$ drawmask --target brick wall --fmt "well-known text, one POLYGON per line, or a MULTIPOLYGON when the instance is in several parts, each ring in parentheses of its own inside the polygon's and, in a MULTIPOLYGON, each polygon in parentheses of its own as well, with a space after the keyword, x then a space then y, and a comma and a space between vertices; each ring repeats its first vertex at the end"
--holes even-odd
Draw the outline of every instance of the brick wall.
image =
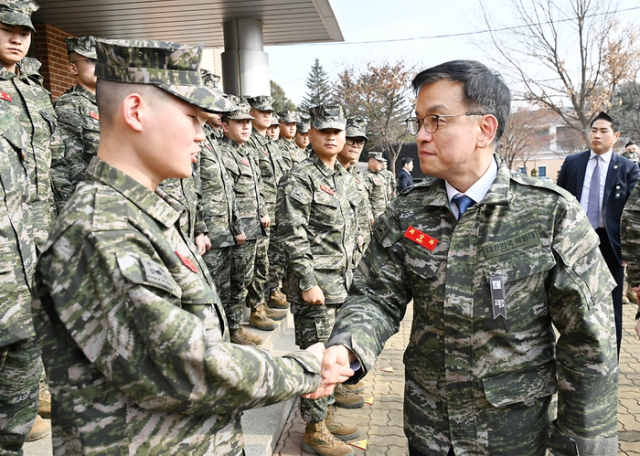
POLYGON ((42 64, 40 72, 44 78, 44 85, 46 89, 50 91, 54 100, 60 96, 68 89, 77 83, 68 70, 68 58, 64 38, 72 35, 58 28, 48 24, 35 24, 37 33, 33 34, 32 47, 33 56, 39 60, 42 64))

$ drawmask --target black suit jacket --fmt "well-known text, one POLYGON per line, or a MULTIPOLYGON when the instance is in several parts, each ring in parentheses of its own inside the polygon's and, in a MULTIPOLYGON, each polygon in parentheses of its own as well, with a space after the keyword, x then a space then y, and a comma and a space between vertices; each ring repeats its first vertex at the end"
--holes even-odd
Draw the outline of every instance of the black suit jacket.
MULTIPOLYGON (((606 177, 603 199, 603 215, 606 231, 618 264, 622 263, 620 240, 620 219, 626 202, 640 176, 640 170, 638 165, 614 152, 610 161, 606 177)), ((585 174, 591 151, 587 151, 581 153, 567 156, 560 170, 557 185, 570 192, 580 201, 583 187, 585 174)))
POLYGON ((399 173, 398 174, 398 180, 397 178, 398 184, 397 183, 398 189, 398 193, 407 187, 415 185, 412 177, 410 173, 404 169, 401 169, 399 173))

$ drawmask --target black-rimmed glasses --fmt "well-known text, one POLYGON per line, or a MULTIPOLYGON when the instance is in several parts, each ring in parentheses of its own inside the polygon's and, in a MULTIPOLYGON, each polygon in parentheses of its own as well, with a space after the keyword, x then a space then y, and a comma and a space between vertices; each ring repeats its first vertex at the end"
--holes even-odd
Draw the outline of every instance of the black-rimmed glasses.
POLYGON ((485 113, 475 112, 467 112, 469 113, 447 115, 431 114, 426 115, 423 119, 419 119, 416 117, 411 117, 405 121, 408 131, 413 135, 417 135, 422 124, 428 133, 433 134, 439 129, 439 119, 448 117, 471 116, 479 116, 486 115, 485 113))

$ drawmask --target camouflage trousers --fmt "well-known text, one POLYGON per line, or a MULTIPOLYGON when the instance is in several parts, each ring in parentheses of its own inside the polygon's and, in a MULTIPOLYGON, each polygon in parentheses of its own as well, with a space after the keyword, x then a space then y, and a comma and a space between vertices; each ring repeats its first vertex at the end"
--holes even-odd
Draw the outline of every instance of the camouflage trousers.
POLYGON ((6 346, 0 347, 0 455, 22 455, 22 447, 33 424, 39 407, 39 384, 43 368, 40 354, 40 350, 35 338, 27 338, 6 346))
MULTIPOLYGON (((318 342, 327 343, 335 323, 337 311, 341 306, 329 305, 316 306, 308 305, 297 305, 291 308, 294 316, 295 334, 295 339, 296 343, 301 349, 305 349, 318 342)), ((300 398, 300 409, 303 420, 307 423, 314 423, 322 421, 326 419, 328 406, 334 403, 334 395, 314 400, 300 398)))
POLYGON ((277 227, 270 227, 270 233, 271 233, 268 250, 269 270, 267 285, 267 295, 281 288, 285 270, 285 257, 281 242, 279 242, 277 234, 277 227))
MULTIPOLYGON (((261 304, 265 301, 269 267, 268 252, 270 238, 268 236, 258 238, 256 242, 256 250, 253 275, 253 279, 248 286, 248 293, 246 299, 246 305, 251 308, 254 308, 261 304)), ((266 233, 269 233, 268 228, 266 233)))
POLYGON ((212 248, 202 256, 216 287, 216 289, 225 310, 229 304, 230 292, 231 268, 231 263, 230 259, 232 246, 227 247, 212 248))
POLYGON ((224 307, 230 329, 233 330, 237 329, 243 324, 243 309, 247 299, 248 289, 254 278, 254 266, 256 254, 256 240, 248 240, 243 244, 230 247, 230 287, 229 298, 226 304, 223 302, 224 307))

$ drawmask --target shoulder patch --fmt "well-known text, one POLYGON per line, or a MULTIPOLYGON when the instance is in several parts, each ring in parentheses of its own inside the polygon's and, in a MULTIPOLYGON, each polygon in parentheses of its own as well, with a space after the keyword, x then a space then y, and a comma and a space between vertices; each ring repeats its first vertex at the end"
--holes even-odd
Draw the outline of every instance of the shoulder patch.
POLYGON ((81 117, 72 113, 66 111, 58 112, 58 121, 75 127, 79 127, 82 125, 83 121, 81 117))

